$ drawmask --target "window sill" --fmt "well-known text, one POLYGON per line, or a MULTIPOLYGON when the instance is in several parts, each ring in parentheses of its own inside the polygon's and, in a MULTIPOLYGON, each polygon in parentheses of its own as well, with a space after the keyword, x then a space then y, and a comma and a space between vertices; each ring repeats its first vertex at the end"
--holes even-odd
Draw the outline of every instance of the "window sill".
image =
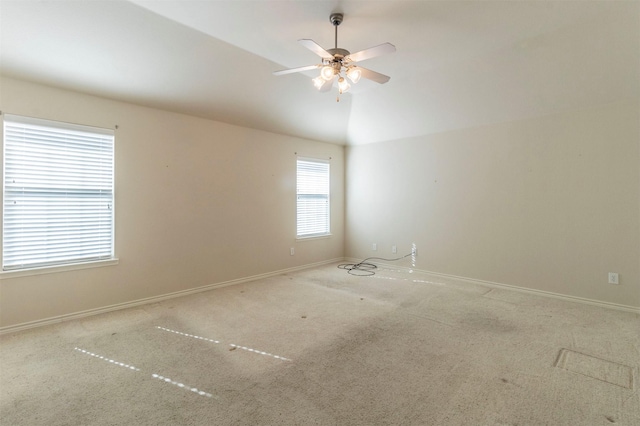
POLYGON ((118 258, 104 260, 87 262, 37 268, 9 271, 4 271, 0 272, 0 280, 16 278, 22 277, 70 271, 77 270, 110 266, 116 265, 120 262, 118 258))
POLYGON ((326 234, 322 235, 318 235, 308 236, 296 237, 296 241, 306 241, 313 240, 330 238, 333 235, 331 234, 326 234))

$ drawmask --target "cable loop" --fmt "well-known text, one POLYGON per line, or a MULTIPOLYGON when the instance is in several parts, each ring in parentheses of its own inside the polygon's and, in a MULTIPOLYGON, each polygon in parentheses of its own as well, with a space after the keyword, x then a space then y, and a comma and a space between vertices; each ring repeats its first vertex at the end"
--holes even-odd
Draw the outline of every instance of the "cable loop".
POLYGON ((389 259, 376 257, 370 257, 365 259, 358 263, 341 264, 337 266, 340 269, 344 269, 350 274, 356 276, 371 276, 375 275, 374 270, 378 268, 375 264, 366 262, 369 260, 375 259, 379 260, 388 261, 397 261, 403 259, 412 255, 412 252, 406 255, 398 258, 393 259, 389 259))

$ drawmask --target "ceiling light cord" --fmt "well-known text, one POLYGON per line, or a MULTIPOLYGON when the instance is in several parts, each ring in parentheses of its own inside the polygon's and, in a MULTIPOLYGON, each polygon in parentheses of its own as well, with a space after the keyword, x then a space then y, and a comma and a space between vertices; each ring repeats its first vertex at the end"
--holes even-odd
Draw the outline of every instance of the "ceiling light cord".
POLYGON ((390 259, 383 258, 377 257, 370 257, 365 259, 358 263, 352 264, 342 264, 338 265, 338 269, 345 269, 349 274, 357 276, 371 276, 376 275, 374 271, 378 267, 372 263, 366 262, 373 259, 387 261, 397 261, 403 259, 412 255, 412 253, 408 254, 398 258, 390 259))

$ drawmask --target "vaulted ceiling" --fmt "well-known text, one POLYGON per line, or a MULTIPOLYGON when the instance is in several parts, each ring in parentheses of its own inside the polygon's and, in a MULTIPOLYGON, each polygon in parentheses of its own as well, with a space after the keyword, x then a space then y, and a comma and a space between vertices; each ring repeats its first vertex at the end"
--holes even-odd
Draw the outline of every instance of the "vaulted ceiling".
POLYGON ((630 98, 640 99, 640 2, 594 1, 354 1, 350 0, 302 1, 234 1, 154 0, 34 1, 0 0, 0 72, 6 76, 253 128, 341 144, 363 144, 514 120, 630 98), (328 16, 333 12, 344 12, 344 22, 339 26, 338 46, 354 52, 388 41, 396 46, 398 52, 368 60, 361 65, 392 77, 384 86, 363 80, 336 103, 337 90, 319 94, 309 81, 318 71, 275 77, 272 71, 318 63, 320 59, 296 41, 308 37, 327 49, 333 47, 335 33, 328 16))

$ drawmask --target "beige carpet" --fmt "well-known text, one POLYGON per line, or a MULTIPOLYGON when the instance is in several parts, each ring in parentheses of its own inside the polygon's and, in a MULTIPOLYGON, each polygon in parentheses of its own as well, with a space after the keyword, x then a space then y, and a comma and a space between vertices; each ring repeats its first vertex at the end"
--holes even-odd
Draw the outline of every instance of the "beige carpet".
POLYGON ((355 277, 331 265, 125 310, 7 335, 0 337, 0 425, 273 425, 640 425, 640 400, 638 392, 638 372, 640 365, 640 320, 638 315, 444 279, 425 274, 382 268, 373 277, 355 277))

